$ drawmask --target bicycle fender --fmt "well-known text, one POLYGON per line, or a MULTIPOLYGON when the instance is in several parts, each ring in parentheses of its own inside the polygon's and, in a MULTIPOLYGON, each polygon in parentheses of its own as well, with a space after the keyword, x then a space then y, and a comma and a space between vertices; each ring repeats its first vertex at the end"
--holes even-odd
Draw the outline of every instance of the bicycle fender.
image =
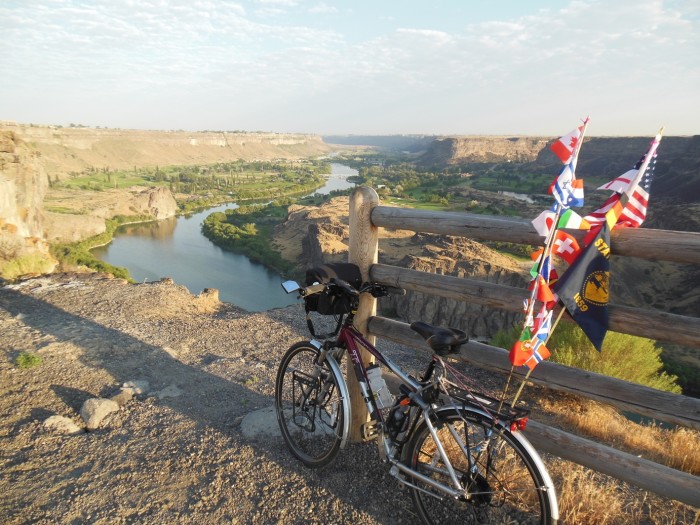
POLYGON ((550 503, 553 523, 556 523, 559 518, 558 502, 553 482, 545 465, 538 452, 524 435, 521 431, 516 431, 511 433, 511 436, 521 444, 529 453, 543 477, 547 489, 546 493, 550 503))
MULTIPOLYGON (((513 439, 519 442, 532 458, 535 464, 543 478, 545 484, 547 497, 550 502, 552 517, 551 524, 556 524, 559 518, 559 513, 558 504, 555 487, 547 469, 539 454, 534 447, 521 431, 519 431, 509 432, 513 439)), ((452 407, 442 407, 435 410, 436 414, 451 412, 454 413, 461 410, 478 414, 490 419, 492 416, 485 411, 474 407, 462 407, 458 410, 452 407)), ((498 425, 503 428, 503 425, 498 425)))
POLYGON ((337 361, 331 356, 327 354, 326 360, 331 370, 336 376, 337 383, 340 390, 340 395, 343 401, 343 427, 340 448, 344 449, 348 442, 351 418, 350 396, 346 382, 337 361))

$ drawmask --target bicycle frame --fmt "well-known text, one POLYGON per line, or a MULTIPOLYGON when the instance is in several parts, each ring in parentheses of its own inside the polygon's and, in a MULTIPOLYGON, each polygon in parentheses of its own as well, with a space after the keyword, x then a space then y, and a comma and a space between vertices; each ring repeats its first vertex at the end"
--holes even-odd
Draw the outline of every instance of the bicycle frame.
MULTIPOLYGON (((353 326, 351 313, 342 325, 336 341, 329 342, 329 347, 340 346, 348 353, 364 400, 371 419, 385 425, 385 420, 374 399, 367 375, 367 370, 360 355, 360 347, 364 348, 380 362, 400 378, 403 383, 408 386, 412 393, 417 393, 423 386, 405 373, 402 369, 377 349, 353 326)), ((384 444, 389 460, 392 465, 392 474, 403 483, 421 490, 426 491, 399 477, 398 471, 423 481, 451 497, 459 497, 464 495, 465 489, 459 480, 455 471, 429 418, 431 407, 417 396, 412 397, 421 410, 423 418, 429 429, 447 468, 454 487, 449 487, 417 472, 404 465, 395 457, 391 454, 390 445, 385 439, 384 444)), ((326 360, 338 366, 336 359, 330 355, 326 355, 326 360)), ((343 435, 340 447, 344 447, 347 441, 347 435, 343 435)), ((317 341, 313 341, 314 344, 323 345, 317 341)))
POLYGON ((348 319, 343 325, 339 333, 338 340, 345 348, 353 365, 353 369, 370 416, 373 421, 385 422, 373 396, 367 374, 367 369, 361 357, 361 347, 366 350, 396 375, 414 392, 420 389, 421 385, 408 375, 396 364, 374 347, 352 324, 352 319, 348 319))
MULTIPOLYGON (((558 517, 558 507, 553 483, 544 463, 527 439, 518 430, 523 430, 529 410, 508 406, 502 411, 503 402, 486 394, 476 393, 458 378, 455 383, 451 374, 460 375, 442 360, 438 351, 419 380, 409 375, 365 338, 353 324, 357 302, 347 314, 337 319, 336 329, 331 334, 316 336, 307 308, 307 323, 313 338, 309 343, 318 350, 312 377, 316 384, 301 382, 304 400, 313 393, 322 404, 328 388, 323 385, 335 384, 342 401, 342 429, 330 422, 340 440, 339 448, 345 448, 349 437, 352 412, 347 384, 340 365, 346 351, 371 421, 362 429, 365 440, 376 438, 382 460, 390 465, 389 473, 401 483, 437 499, 453 498, 464 501, 480 497, 480 491, 489 490, 487 478, 492 467, 491 448, 493 440, 500 435, 509 441, 507 450, 516 450, 516 457, 523 461, 536 483, 535 489, 541 491, 539 498, 545 498, 555 524, 558 517), (363 348, 401 381, 401 397, 389 406, 384 406, 375 396, 362 355, 363 348), (445 448, 449 443, 451 452, 455 450, 455 442, 468 462, 458 460, 459 470, 455 469, 445 448), (431 461, 419 461, 417 446, 430 439, 431 461), (320 378, 321 370, 327 366, 336 379, 332 382, 320 378), (479 437, 472 437, 471 424, 484 430, 479 437), (449 432, 444 444, 437 431, 442 432, 449 432), (487 455, 485 459, 480 457, 485 450, 487 455)), ((332 283, 354 299, 369 289, 355 290, 343 281, 332 283)), ((317 283, 303 289, 302 296, 325 291, 325 284, 317 283)), ((282 284, 289 294, 301 287, 294 281, 282 284)), ((294 454, 304 461, 295 445, 285 437, 294 454)), ((503 494, 513 492, 511 488, 503 487, 503 494)))

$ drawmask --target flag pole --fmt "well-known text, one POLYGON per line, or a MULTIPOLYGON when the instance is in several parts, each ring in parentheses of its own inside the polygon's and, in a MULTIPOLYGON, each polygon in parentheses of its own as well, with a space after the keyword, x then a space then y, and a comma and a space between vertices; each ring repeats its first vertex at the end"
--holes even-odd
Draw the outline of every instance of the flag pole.
MULTIPOLYGON (((546 283, 549 284, 549 276, 542 276, 545 261, 550 257, 554 240, 558 226, 559 219, 563 208, 562 204, 557 201, 554 220, 546 238, 545 245, 539 264, 532 291, 525 314, 525 323, 527 327, 528 320, 532 318, 538 290, 539 286, 539 281, 538 277, 543 277, 546 283)), ((571 166, 572 176, 575 180, 575 174, 578 157, 585 135, 590 118, 588 115, 583 121, 583 127, 580 138, 576 144, 569 163, 571 166)), ((508 391, 515 367, 516 366, 512 365, 503 390, 498 410, 500 412, 508 391)), ((516 393, 512 402, 514 407, 533 369, 530 369, 522 381, 516 393)), ((563 314, 564 309, 562 309, 559 314, 549 333, 545 343, 547 343, 563 314)))
MULTIPOLYGON (((511 406, 515 407, 525 385, 534 369, 534 368, 528 370, 527 374, 523 378, 518 390, 515 395, 513 401, 511 402, 511 406)), ((558 324, 562 317, 565 311, 565 307, 562 307, 544 343, 546 347, 546 345, 549 341, 554 330, 558 324)))
MULTIPOLYGON (((539 277, 544 277, 546 283, 549 283, 549 274, 545 278, 542 274, 545 262, 551 255, 553 243, 558 228, 558 224, 563 208, 562 204, 557 201, 555 214, 551 229, 547 233, 543 252, 538 265, 537 271, 537 275, 534 279, 533 288, 525 310, 525 320, 523 329, 520 336, 529 325, 529 320, 533 318, 535 304, 540 283, 539 277)), ((569 162, 571 166, 572 178, 575 178, 575 173, 578 156, 583 142, 590 117, 588 115, 583 121, 583 127, 580 138, 576 144, 569 162)), ((516 366, 512 365, 502 392, 498 411, 500 411, 507 395, 514 372, 516 366)), ((530 371, 527 375, 516 394, 513 404, 517 401, 525 381, 529 377, 530 371)), ((556 325, 556 322, 550 331, 551 333, 556 325)))
POLYGON ((662 126, 653 140, 647 152, 634 180, 620 198, 620 203, 623 209, 629 201, 630 197, 641 181, 648 166, 655 154, 663 135, 664 127, 662 126))

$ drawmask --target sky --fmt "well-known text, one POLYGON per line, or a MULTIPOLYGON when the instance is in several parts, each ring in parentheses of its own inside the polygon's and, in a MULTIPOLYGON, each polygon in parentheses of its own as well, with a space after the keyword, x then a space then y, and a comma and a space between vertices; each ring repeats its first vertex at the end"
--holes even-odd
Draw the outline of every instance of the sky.
POLYGON ((590 115, 589 136, 653 136, 662 125, 667 135, 700 135, 700 1, 689 0, 231 0, 0 0, 0 119, 27 124, 79 125, 130 129, 300 132, 317 134, 520 135, 556 136, 565 134, 590 115))

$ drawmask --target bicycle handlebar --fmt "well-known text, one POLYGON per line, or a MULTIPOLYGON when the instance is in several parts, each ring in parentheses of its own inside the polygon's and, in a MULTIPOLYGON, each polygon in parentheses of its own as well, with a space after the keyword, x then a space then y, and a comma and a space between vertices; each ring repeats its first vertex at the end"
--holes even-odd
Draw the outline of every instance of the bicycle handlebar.
POLYGON ((373 283, 363 283, 359 290, 354 287, 349 283, 341 279, 333 278, 328 283, 317 283, 304 287, 299 287, 298 292, 301 297, 305 297, 319 293, 321 293, 330 288, 335 288, 350 296, 356 297, 362 293, 369 293, 376 297, 383 297, 389 295, 405 295, 406 290, 401 288, 373 283))

